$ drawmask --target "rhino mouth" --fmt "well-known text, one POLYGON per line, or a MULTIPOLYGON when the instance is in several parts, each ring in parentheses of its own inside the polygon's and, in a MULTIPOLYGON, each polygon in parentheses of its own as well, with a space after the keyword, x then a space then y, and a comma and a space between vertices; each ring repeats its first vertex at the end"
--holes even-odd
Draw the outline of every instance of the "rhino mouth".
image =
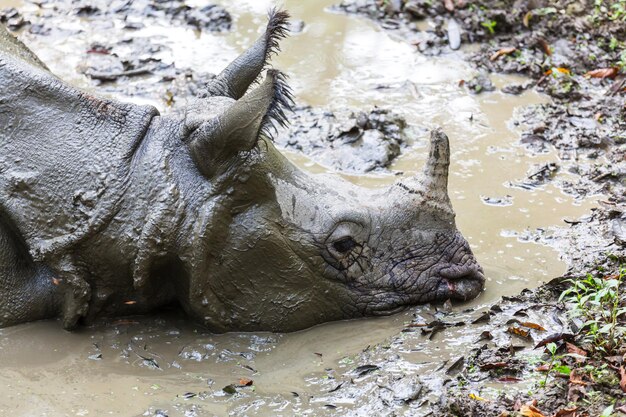
POLYGON ((472 299, 479 295, 484 288, 485 278, 484 273, 481 267, 477 265, 470 265, 472 266, 460 267, 456 266, 445 269, 439 272, 440 279, 438 291, 439 296, 436 298, 443 299, 453 299, 465 301, 472 299))
POLYGON ((485 277, 482 268, 476 264, 469 266, 454 266, 443 269, 431 278, 438 280, 438 284, 432 292, 430 297, 425 297, 422 293, 416 300, 414 297, 397 299, 392 303, 375 307, 371 309, 371 314, 375 316, 384 316, 398 313, 408 308, 408 307, 430 301, 444 301, 450 299, 454 300, 467 301, 476 297, 484 290, 485 277))

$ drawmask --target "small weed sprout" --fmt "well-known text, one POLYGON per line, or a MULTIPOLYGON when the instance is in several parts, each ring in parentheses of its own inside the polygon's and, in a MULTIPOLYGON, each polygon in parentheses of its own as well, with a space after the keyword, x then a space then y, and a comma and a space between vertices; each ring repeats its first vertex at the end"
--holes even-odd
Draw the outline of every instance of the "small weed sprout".
POLYGON ((595 277, 590 274, 583 280, 567 280, 572 286, 561 294, 560 300, 573 305, 570 314, 573 318, 579 318, 584 321, 581 330, 583 341, 593 351, 607 355, 615 352, 626 345, 626 297, 619 291, 626 275, 626 266, 621 265, 617 274, 599 278, 595 277))
POLYGON ((495 28, 497 24, 497 22, 492 20, 488 20, 488 21, 481 22, 481 26, 485 27, 489 32, 491 35, 495 34, 495 28))

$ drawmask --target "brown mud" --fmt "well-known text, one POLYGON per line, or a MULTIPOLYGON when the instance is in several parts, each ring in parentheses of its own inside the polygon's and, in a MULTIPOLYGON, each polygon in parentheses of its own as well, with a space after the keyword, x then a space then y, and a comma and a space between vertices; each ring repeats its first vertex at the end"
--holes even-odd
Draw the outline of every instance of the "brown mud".
MULTIPOLYGON (((284 5, 294 14, 293 35, 273 64, 288 72, 299 104, 289 130, 278 132, 276 141, 296 164, 311 172, 339 171, 347 180, 375 188, 420 170, 429 129, 442 125, 452 139, 453 157, 450 189, 458 223, 487 272, 487 290, 476 300, 456 306, 421 306, 392 317, 328 324, 292 334, 211 334, 172 311, 151 317, 112 319, 74 333, 64 333, 56 322, 41 322, 0 330, 0 415, 141 415, 158 416, 261 415, 497 415, 519 409, 519 403, 536 398, 547 415, 560 407, 568 392, 556 389, 539 395, 536 383, 544 377, 528 364, 546 357, 542 349, 531 349, 547 334, 573 332, 562 305, 555 300, 559 282, 517 295, 525 288, 535 288, 559 275, 578 276, 605 262, 604 268, 615 268, 605 255, 623 256, 626 241, 623 209, 624 141, 623 94, 616 80, 584 79, 581 68, 548 76, 537 70, 498 67, 517 56, 512 53, 489 59, 509 42, 526 14, 509 12, 502 2, 486 2, 476 10, 456 7, 452 13, 432 2, 385 2, 386 12, 374 1, 362 2, 391 37, 367 20, 325 11, 334 1, 291 1, 284 5), (450 51, 448 17, 455 16, 462 50, 450 51), (542 326, 521 340, 507 329, 527 321, 542 326), (481 23, 488 18, 496 22, 494 35, 481 23), (521 73, 523 77, 487 73, 494 70, 521 73), (489 369, 488 359, 507 364, 489 369), (510 27, 497 19, 502 9, 510 27)), ((258 36, 271 1, 220 2, 214 7, 198 1, 166 1, 154 2, 2 1, 0 16, 60 77, 97 93, 157 106, 164 112, 183 103, 258 36)), ((546 42, 554 48, 563 35, 540 26, 544 18, 564 15, 547 11, 530 18, 532 31, 544 29, 546 42)), ((540 49, 521 42, 517 50, 541 60, 540 49)), ((592 412, 604 405, 602 396, 592 412)))

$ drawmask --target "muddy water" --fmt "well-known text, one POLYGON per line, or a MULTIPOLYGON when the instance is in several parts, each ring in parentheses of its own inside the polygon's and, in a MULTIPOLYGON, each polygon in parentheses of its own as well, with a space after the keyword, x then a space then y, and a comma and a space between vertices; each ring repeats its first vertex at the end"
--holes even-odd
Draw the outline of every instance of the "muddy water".
MULTIPOLYGON (((74 333, 63 332, 57 322, 41 322, 0 330, 0 415, 21 416, 45 415, 52 416, 152 415, 163 409, 163 415, 317 415, 329 413, 323 395, 334 372, 349 370, 353 355, 398 333, 414 314, 429 316, 431 307, 421 307, 392 317, 327 324, 293 334, 242 334, 212 335, 176 314, 112 321, 74 333), (226 393, 221 389, 243 378, 255 380, 251 387, 239 388, 237 396, 226 393)), ((323 11, 333 0, 291 0, 283 2, 296 18, 305 21, 304 31, 283 42, 283 52, 273 63, 290 74, 298 102, 333 108, 349 107, 368 109, 375 105, 392 107, 417 128, 410 150, 391 167, 409 176, 420 169, 426 150, 427 130, 440 125, 450 135, 453 152, 450 187, 459 225, 487 272, 487 291, 478 299, 455 309, 488 304, 504 294, 513 294, 565 272, 553 248, 523 241, 524 231, 564 224, 561 219, 577 217, 587 212, 594 201, 574 201, 551 185, 531 188, 517 187, 542 164, 559 161, 553 151, 532 158, 517 144, 519 137, 510 121, 515 108, 540 102, 545 99, 533 92, 514 97, 495 92, 471 97, 457 82, 471 77, 474 71, 462 61, 462 52, 427 58, 361 19, 323 11)), ((235 17, 233 32, 223 35, 203 33, 154 21, 132 35, 158 38, 173 49, 170 57, 178 66, 217 72, 257 37, 270 1, 222 2, 235 17)), ((25 36, 30 46, 59 76, 86 87, 90 83, 75 70, 80 60, 79 54, 89 43, 121 35, 120 22, 113 22, 108 32, 68 18, 67 29, 79 27, 85 31, 69 38, 25 36)), ((453 357, 475 334, 466 329, 446 331, 433 342, 411 335, 410 349, 398 363, 402 371, 428 373, 439 367, 438 361, 453 357)), ((397 176, 389 175, 345 176, 348 180, 375 188, 393 182, 397 176)), ((289 153, 291 159, 306 170, 318 172, 327 170, 300 155, 289 153)), ((502 76, 493 81, 499 86, 517 80, 502 76)), ((358 398, 345 400, 344 409, 355 409, 358 398)), ((556 175, 565 178, 566 166, 556 175)))

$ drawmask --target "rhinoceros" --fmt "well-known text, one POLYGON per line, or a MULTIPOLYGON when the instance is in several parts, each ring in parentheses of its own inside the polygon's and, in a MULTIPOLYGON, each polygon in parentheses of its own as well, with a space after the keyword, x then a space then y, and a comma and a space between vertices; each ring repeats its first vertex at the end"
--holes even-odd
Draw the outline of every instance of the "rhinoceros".
POLYGON ((272 127, 287 123, 286 112, 293 100, 284 75, 267 64, 287 31, 288 13, 274 10, 264 34, 207 85, 203 92, 176 111, 163 116, 152 106, 130 104, 96 96, 68 85, 52 74, 30 49, 0 27, 0 327, 46 318, 60 318, 66 330, 102 317, 141 314, 176 303, 191 317, 214 331, 292 331, 332 320, 391 314, 411 305, 449 299, 468 300, 483 290, 484 275, 468 244, 455 226, 455 215, 446 190, 450 155, 448 138, 440 129, 432 132, 428 159, 420 176, 403 178, 384 189, 364 189, 330 174, 310 176, 293 165, 272 145, 272 127))

